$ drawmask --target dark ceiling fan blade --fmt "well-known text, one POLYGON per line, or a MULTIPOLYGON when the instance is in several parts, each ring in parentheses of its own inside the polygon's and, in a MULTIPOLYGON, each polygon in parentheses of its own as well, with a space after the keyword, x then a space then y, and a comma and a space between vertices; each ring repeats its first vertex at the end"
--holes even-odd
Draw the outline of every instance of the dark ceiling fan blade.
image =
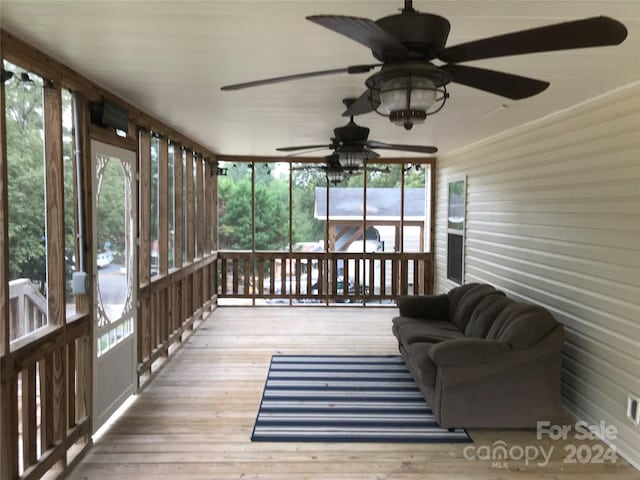
POLYGON ((367 167, 367 171, 370 172, 374 172, 389 173, 390 171, 389 167, 384 167, 380 168, 376 167, 367 167))
POLYGON ((221 91, 227 91, 236 90, 288 81, 310 78, 314 77, 338 74, 343 73, 351 74, 366 73, 382 64, 371 64, 369 65, 357 65, 335 69, 310 72, 283 76, 229 85, 221 87, 221 91))
POLYGON ((627 36, 627 29, 623 24, 609 17, 599 16, 575 21, 560 23, 501 35, 457 45, 444 49, 437 57, 444 62, 455 63, 488 58, 569 49, 621 44, 627 36))
POLYGON ((526 98, 537 94, 543 91, 550 85, 549 82, 502 72, 481 68, 459 65, 445 65, 438 68, 448 71, 452 76, 452 81, 458 83, 492 93, 515 100, 526 98))
POLYGON ((322 170, 326 168, 326 167, 319 165, 315 166, 317 165, 308 164, 310 165, 292 167, 291 170, 294 171, 298 171, 317 170, 322 170))
POLYGON ((371 20, 364 18, 334 15, 314 15, 305 17, 308 20, 347 37, 369 48, 376 54, 376 58, 384 59, 385 62, 405 59, 409 57, 409 52, 405 46, 399 40, 392 36, 371 20))
POLYGON ((439 150, 433 146, 407 145, 397 144, 390 144, 373 140, 369 140, 364 144, 369 148, 404 151, 418 153, 433 154, 439 150))
POLYGON ((382 156, 377 152, 373 150, 367 149, 369 148, 364 148, 365 157, 367 161, 379 158, 382 156))
POLYGON ((367 89, 361 96, 348 106, 347 110, 343 112, 342 116, 351 117, 368 113, 373 111, 380 105, 379 92, 367 89))
POLYGON ((324 144, 320 145, 316 145, 294 146, 277 148, 276 150, 285 152, 292 151, 302 150, 319 149, 328 149, 332 148, 332 145, 328 144, 324 144))

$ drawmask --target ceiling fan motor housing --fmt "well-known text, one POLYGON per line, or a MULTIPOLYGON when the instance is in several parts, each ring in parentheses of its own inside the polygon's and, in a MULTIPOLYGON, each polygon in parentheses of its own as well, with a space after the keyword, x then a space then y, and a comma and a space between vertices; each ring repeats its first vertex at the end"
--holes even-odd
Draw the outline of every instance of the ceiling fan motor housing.
POLYGON ((335 139, 342 143, 363 142, 367 140, 370 130, 369 128, 360 126, 356 124, 352 120, 347 125, 340 127, 334 129, 334 133, 335 139))
POLYGON ((450 23, 446 18, 432 14, 410 11, 405 13, 388 16, 378 19, 375 23, 384 30, 403 44, 409 52, 409 58, 384 58, 381 52, 372 51, 374 57, 383 62, 391 62, 401 60, 413 59, 430 60, 436 57, 445 48, 450 29, 450 23))

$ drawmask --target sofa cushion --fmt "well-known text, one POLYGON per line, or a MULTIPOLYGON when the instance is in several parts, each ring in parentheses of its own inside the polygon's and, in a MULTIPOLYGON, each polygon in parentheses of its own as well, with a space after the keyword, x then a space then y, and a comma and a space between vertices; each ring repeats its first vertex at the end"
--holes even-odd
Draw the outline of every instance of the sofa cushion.
POLYGON ((449 292, 449 321, 453 323, 460 331, 464 331, 467 324, 473 312, 480 302, 489 294, 496 291, 492 285, 472 283, 455 288, 449 292))
POLYGON ((485 338, 497 315, 511 302, 503 292, 496 291, 489 294, 479 302, 477 306, 474 310, 466 326, 464 333, 466 337, 477 338, 485 338))
POLYGON ((448 329, 457 330, 455 326, 445 319, 441 320, 429 320, 422 318, 416 318, 401 316, 397 316, 392 319, 392 331, 394 335, 398 336, 399 331, 400 327, 408 324, 417 325, 429 325, 440 328, 448 329))
POLYGON ((508 344, 500 341, 475 338, 460 338, 442 342, 434 346, 430 350, 430 357, 435 364, 442 366, 473 366, 484 364, 496 363, 505 360, 510 348, 508 344))
POLYGON ((396 301, 401 316, 430 319, 445 320, 448 318, 449 302, 449 296, 446 294, 438 295, 408 295, 399 297, 396 301))
POLYGON ((421 388, 425 387, 432 392, 435 387, 436 376, 437 372, 437 367, 431 359, 429 355, 430 349, 436 344, 429 342, 419 342, 408 346, 406 352, 409 358, 408 359, 411 364, 412 370, 416 376, 416 382, 421 388))
POLYGON ((499 313, 488 332, 486 337, 487 339, 498 340, 507 343, 516 349, 522 349, 527 348, 535 344, 539 341, 556 327, 557 323, 553 316, 543 307, 512 301, 499 313))
POLYGON ((419 342, 438 342, 444 340, 463 337, 463 333, 456 329, 454 325, 444 321, 424 322, 416 321, 418 322, 407 322, 398 328, 399 336, 404 344, 409 345, 419 342))

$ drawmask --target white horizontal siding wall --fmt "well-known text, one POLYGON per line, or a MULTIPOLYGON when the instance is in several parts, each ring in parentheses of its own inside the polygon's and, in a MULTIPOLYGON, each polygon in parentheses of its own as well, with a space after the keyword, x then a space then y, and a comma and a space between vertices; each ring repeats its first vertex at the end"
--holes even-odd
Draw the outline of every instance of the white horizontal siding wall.
POLYGON ((438 294, 455 286, 446 279, 446 233, 447 179, 467 174, 467 196, 465 282, 488 282, 512 297, 546 306, 567 329, 563 360, 563 404, 568 411, 593 425, 603 421, 618 428, 617 449, 638 467, 640 463, 640 429, 626 418, 628 393, 640 398, 640 82, 438 159, 436 201, 435 290, 438 294))

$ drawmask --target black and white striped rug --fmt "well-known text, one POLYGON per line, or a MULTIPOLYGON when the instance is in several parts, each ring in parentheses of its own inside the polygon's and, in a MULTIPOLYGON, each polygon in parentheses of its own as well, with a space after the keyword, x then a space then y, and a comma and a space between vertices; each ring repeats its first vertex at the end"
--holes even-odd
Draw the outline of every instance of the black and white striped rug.
POLYGON ((397 355, 383 356, 303 356, 275 355, 272 359, 260 407, 252 435, 252 441, 309 442, 412 442, 416 443, 443 442, 471 442, 470 438, 462 428, 451 432, 435 423, 434 417, 401 357, 397 355))

